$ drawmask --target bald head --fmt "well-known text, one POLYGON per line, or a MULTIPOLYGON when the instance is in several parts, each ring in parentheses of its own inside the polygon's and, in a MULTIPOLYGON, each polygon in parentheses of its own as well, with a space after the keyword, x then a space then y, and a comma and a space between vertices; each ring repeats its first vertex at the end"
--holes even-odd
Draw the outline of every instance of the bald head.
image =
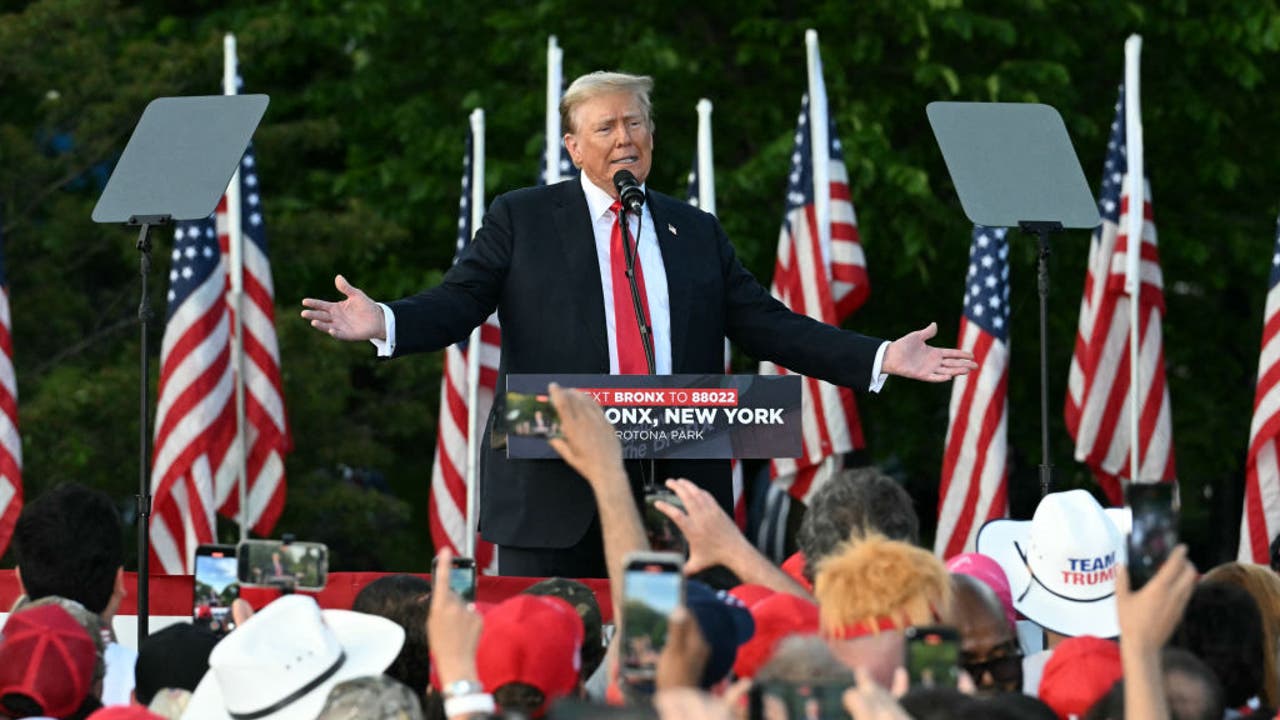
POLYGON ((971 674, 979 689, 1005 692, 1016 691, 1021 685, 1021 656, 1014 629, 1009 623, 999 598, 988 585, 968 575, 952 574, 953 615, 961 640, 961 656, 964 664, 972 669, 971 674))

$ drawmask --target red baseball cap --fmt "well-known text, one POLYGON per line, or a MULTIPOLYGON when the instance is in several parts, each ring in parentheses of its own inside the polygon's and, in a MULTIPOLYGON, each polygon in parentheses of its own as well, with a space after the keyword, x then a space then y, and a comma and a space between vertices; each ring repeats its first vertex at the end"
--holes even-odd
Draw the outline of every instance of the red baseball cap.
POLYGON ((776 593, 748 607, 755 624, 755 632, 751 639, 739 647, 733 669, 738 677, 752 678, 772 656, 779 642, 790 635, 804 635, 817 634, 819 630, 819 612, 816 603, 785 593, 776 593))
POLYGON ((119 705, 101 708, 88 716, 87 720, 164 720, 164 718, 145 707, 137 705, 119 705))
POLYGON ((1073 717, 1083 717, 1096 702, 1108 693, 1123 673, 1118 643, 1092 636, 1080 636, 1064 640, 1056 647, 1044 668, 1038 695, 1063 720, 1068 720, 1073 717))
POLYGON ((814 589, 813 584, 809 579, 805 577, 804 571, 807 561, 805 554, 801 551, 798 551, 790 556, 781 564, 780 568, 789 576, 808 591, 812 593, 814 589))
POLYGON ((3 641, 0 645, 0 697, 9 694, 21 694, 37 702, 47 716, 62 717, 75 713, 90 693, 96 659, 96 647, 86 631, 62 606, 47 605, 17 612, 10 616, 3 629, 3 641))
POLYGON ((584 633, 581 618, 569 603, 557 597, 545 596, 516 595, 490 608, 484 615, 484 624, 477 651, 476 662, 480 683, 491 693, 501 686, 515 682, 527 684, 540 690, 544 696, 544 704, 534 713, 535 717, 541 717, 550 703, 573 692, 579 682, 580 654, 584 633))
POLYGON ((776 591, 763 585, 753 584, 740 584, 728 590, 728 594, 738 599, 745 607, 750 608, 754 605, 770 596, 774 595, 776 591))

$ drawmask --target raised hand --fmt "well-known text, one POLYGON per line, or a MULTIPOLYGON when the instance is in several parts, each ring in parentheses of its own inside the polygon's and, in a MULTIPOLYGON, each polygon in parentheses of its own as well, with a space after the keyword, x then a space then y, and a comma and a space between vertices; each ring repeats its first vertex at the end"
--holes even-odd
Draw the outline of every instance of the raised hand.
POLYGON ((433 588, 429 615, 426 622, 428 635, 431 640, 432 661, 443 687, 458 680, 475 680, 478 676, 475 663, 475 656, 483 626, 483 619, 449 587, 448 581, 452 555, 448 548, 443 548, 437 556, 432 579, 433 588))
POLYGON ((550 400, 560 419, 562 437, 549 439, 550 446, 594 488, 607 481, 625 477, 622 462, 622 449, 613 427, 606 418, 603 411, 593 398, 575 390, 563 388, 552 382, 549 387, 550 400))
POLYGON ((344 300, 333 302, 309 298, 302 299, 304 309, 300 314, 315 328, 340 340, 354 341, 387 338, 382 310, 361 290, 352 285, 340 274, 335 279, 335 288, 345 296, 344 300))
POLYGON ((971 352, 950 348, 939 348, 928 345, 927 341, 937 335, 937 325, 935 321, 923 329, 909 333, 891 343, 885 353, 882 364, 882 372, 889 374, 929 382, 944 382, 977 368, 971 352))
POLYGON ((676 524, 688 542, 690 553, 684 567, 686 574, 693 574, 714 566, 731 564, 734 553, 739 552, 745 540, 732 519, 724 511, 710 493, 686 479, 670 479, 665 483, 680 500, 684 510, 659 500, 654 506, 676 524))

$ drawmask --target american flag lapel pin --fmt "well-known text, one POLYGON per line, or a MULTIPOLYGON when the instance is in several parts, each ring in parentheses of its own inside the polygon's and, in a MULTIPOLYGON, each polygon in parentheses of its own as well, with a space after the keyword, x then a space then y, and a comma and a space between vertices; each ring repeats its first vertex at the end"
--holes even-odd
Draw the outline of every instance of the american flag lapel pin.
POLYGON ((668 226, 668 230, 673 236, 678 235, 677 228, 676 230, 675 226, 669 223, 668 226))

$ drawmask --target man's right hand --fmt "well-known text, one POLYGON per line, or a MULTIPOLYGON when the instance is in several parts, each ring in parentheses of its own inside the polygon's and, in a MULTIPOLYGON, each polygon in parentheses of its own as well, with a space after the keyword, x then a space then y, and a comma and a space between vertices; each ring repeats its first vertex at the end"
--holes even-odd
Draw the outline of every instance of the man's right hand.
POLYGON ((382 310, 364 292, 352 285, 341 275, 336 275, 335 288, 345 296, 344 300, 334 302, 305 298, 302 302, 305 309, 300 313, 313 327, 338 339, 352 341, 377 339, 386 340, 386 329, 382 310))
POLYGON ((549 439, 550 446, 595 489, 601 484, 621 477, 624 485, 626 477, 622 462, 622 449, 613 427, 606 418, 603 411, 593 398, 583 393, 551 383, 549 387, 550 400, 560 419, 563 437, 549 439))

